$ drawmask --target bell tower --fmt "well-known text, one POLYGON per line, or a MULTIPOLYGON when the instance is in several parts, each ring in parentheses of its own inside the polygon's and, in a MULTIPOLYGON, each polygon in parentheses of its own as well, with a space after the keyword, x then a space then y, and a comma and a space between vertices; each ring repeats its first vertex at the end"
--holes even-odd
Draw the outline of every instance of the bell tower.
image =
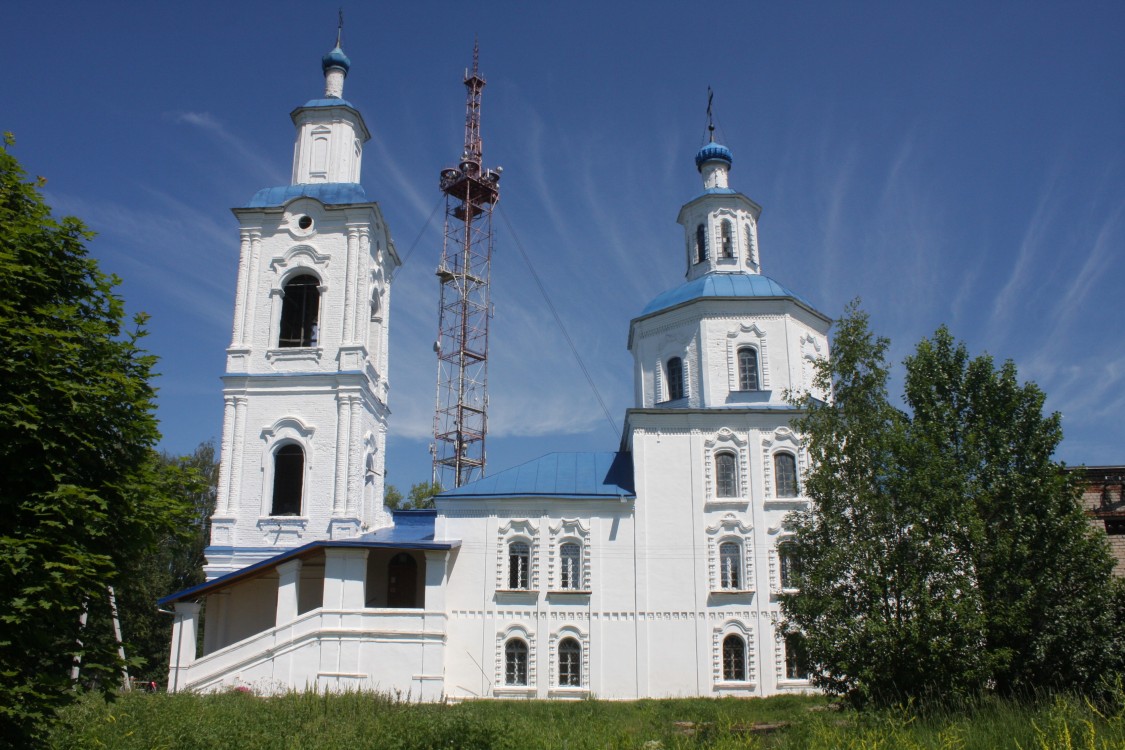
POLYGON ((384 451, 388 416, 387 348, 391 278, 400 261, 378 204, 369 200, 360 182, 363 146, 371 138, 361 113, 342 95, 351 63, 342 50, 340 30, 334 48, 322 58, 325 92, 290 113, 296 129, 291 184, 263 189, 233 212, 239 222, 240 250, 233 328, 223 380, 224 407, 219 488, 205 570, 209 580, 314 540, 346 538, 393 523, 383 504, 384 451))

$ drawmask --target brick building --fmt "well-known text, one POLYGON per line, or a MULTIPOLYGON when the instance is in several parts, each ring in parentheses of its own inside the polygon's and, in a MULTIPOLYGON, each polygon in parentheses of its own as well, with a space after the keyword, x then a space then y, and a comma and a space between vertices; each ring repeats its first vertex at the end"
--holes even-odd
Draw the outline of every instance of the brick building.
POLYGON ((1108 537, 1112 553, 1116 561, 1114 572, 1119 576, 1125 576, 1125 466, 1093 466, 1073 469, 1079 476, 1084 487, 1082 501, 1092 526, 1100 530, 1104 530, 1108 537))

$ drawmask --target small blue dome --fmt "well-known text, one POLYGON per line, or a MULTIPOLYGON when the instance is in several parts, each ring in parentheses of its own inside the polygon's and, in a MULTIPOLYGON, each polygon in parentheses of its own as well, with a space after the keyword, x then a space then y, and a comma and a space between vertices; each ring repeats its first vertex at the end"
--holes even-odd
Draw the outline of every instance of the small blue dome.
POLYGON ((731 151, 726 147, 712 141, 699 150, 695 158, 697 169, 701 170, 702 165, 708 161, 717 160, 725 161, 729 167, 733 161, 733 157, 731 151))
POLYGON ((322 68, 325 73, 332 67, 337 67, 342 69, 346 75, 350 69, 350 59, 346 56, 341 48, 337 46, 322 58, 322 68))

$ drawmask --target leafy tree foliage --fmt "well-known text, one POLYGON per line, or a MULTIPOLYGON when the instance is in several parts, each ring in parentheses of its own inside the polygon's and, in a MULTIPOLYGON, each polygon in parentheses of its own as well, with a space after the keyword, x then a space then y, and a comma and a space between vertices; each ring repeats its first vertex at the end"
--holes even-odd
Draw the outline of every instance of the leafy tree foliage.
POLYGON ((1034 383, 1020 383, 1011 361, 996 369, 989 356, 971 357, 943 326, 906 360, 905 399, 908 413, 893 407, 888 396, 887 340, 869 332, 867 317, 853 304, 837 324, 831 357, 818 366, 816 385, 835 393, 831 405, 804 398, 807 414, 794 425, 806 439, 812 465, 804 484, 811 508, 790 518, 801 566, 796 575, 799 592, 782 599, 788 629, 804 632, 817 683, 834 693, 884 703, 912 697, 970 695, 992 687, 1005 695, 1041 689, 1089 689, 1113 668, 1120 652, 1115 636, 1112 564, 1104 539, 1093 533, 1083 514, 1074 482, 1051 458, 1062 436, 1059 415, 1043 416, 1044 394, 1034 383))
POLYGON ((434 482, 422 482, 411 485, 408 497, 404 499, 400 491, 392 485, 387 485, 385 491, 385 504, 390 510, 409 509, 425 509, 434 507, 434 496, 442 492, 441 484, 434 482))
MULTIPOLYGON (((210 519, 215 507, 218 475, 218 464, 214 442, 206 442, 199 445, 191 455, 177 457, 164 454, 160 457, 160 480, 166 494, 180 499, 191 513, 179 527, 164 530, 155 548, 128 561, 122 572, 123 584, 116 590, 124 639, 128 645, 127 655, 133 663, 130 672, 132 676, 162 684, 167 677, 172 618, 158 611, 156 603, 159 598, 203 582, 204 551, 210 536, 210 519)), ((91 623, 88 628, 91 634, 110 635, 112 630, 91 623)))
POLYGON ((1 741, 22 747, 32 743, 45 720, 72 695, 69 672, 73 659, 81 656, 84 676, 100 677, 108 690, 116 683, 119 665, 114 643, 90 637, 80 646, 79 618, 84 605, 104 601, 106 585, 122 585, 124 571, 181 521, 181 505, 166 492, 154 446, 159 437, 150 382, 154 358, 140 349, 144 318, 139 315, 127 331, 123 302, 113 291, 118 280, 102 273, 83 245, 92 236, 76 218, 53 220, 37 189, 8 150, 14 139, 6 133, 0 157, 0 347, 5 352, 0 361, 0 462, 5 468, 0 486, 5 522, 0 529, 0 702, 1 741))

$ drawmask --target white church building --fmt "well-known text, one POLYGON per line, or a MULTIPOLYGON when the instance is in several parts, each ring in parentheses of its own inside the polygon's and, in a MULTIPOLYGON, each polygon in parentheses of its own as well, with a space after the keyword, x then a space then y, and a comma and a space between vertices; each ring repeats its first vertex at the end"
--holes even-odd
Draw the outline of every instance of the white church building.
POLYGON ((339 46, 324 57, 325 93, 291 112, 296 134, 291 185, 266 188, 234 211, 240 225, 240 254, 232 340, 227 352, 220 477, 204 583, 160 600, 176 609, 168 690, 213 691, 241 685, 265 694, 294 689, 387 691, 422 700, 486 698, 752 696, 810 689, 798 643, 781 634, 779 601, 795 561, 787 553, 785 515, 804 506, 801 482, 806 452, 789 425, 796 413, 783 396, 788 389, 809 389, 814 360, 827 356, 829 319, 798 295, 762 274, 758 240, 759 205, 728 185, 732 152, 712 140, 695 155, 703 189, 681 209, 682 255, 663 261, 685 267, 685 283, 658 296, 630 322, 627 345, 634 358, 634 399, 617 452, 551 454, 438 495, 435 510, 389 512, 382 503, 388 394, 387 376, 390 285, 400 261, 380 209, 359 184, 363 147, 369 136, 362 114, 342 96, 350 62, 339 46), (197 647, 202 609, 206 616, 201 648, 197 647))

